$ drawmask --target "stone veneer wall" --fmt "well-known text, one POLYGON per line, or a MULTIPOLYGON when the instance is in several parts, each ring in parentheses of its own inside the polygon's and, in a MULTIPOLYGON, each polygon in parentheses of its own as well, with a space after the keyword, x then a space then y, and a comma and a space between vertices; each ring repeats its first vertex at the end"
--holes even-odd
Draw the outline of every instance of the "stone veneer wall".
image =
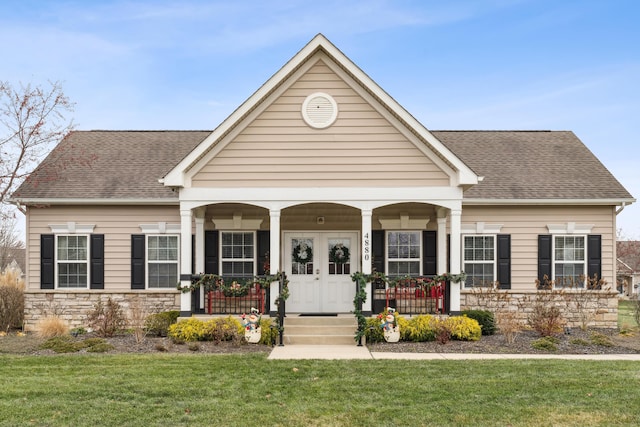
POLYGON ((588 291, 584 290, 570 291, 540 291, 547 295, 541 296, 534 291, 530 292, 518 291, 492 290, 480 288, 474 290, 463 290, 461 294, 461 309, 472 309, 487 310, 496 313, 503 311, 515 312, 519 321, 525 326, 528 316, 532 313, 536 298, 543 298, 546 304, 553 304, 560 308, 567 327, 580 327, 585 319, 588 327, 601 328, 617 328, 618 312, 618 293, 609 291, 588 291))
POLYGON ((180 295, 179 291, 161 292, 110 292, 91 290, 81 291, 25 291, 24 329, 28 331, 33 331, 39 319, 46 316, 55 315, 67 321, 70 327, 87 327, 86 317, 88 312, 94 308, 94 304, 101 298, 104 304, 109 297, 121 304, 126 316, 130 319, 130 306, 133 301, 139 301, 141 306, 149 314, 165 311, 180 310, 180 295))

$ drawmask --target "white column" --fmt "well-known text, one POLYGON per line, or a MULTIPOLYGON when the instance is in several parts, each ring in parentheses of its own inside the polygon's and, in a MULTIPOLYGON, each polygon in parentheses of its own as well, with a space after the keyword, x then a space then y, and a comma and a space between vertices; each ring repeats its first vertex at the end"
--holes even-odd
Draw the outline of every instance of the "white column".
POLYGON ((446 273, 447 267, 447 226, 446 228, 447 219, 446 215, 447 211, 443 208, 439 208, 437 212, 437 274, 441 274, 446 273))
MULTIPOLYGON (((450 254, 451 274, 461 274, 461 209, 452 209, 450 219, 451 234, 450 243, 450 254)), ((450 312, 459 312, 461 302, 460 297, 461 287, 461 283, 451 283, 450 290, 450 312)))
MULTIPOLYGON (((269 274, 274 275, 278 273, 281 269, 280 262, 280 221, 281 213, 280 209, 271 209, 269 213, 270 215, 270 248, 269 255, 270 269, 269 274)), ((276 301, 279 294, 279 282, 272 282, 270 289, 270 308, 271 312, 275 312, 277 310, 276 301)))
MULTIPOLYGON (((181 223, 181 227, 180 278, 181 287, 185 287, 190 285, 192 254, 191 245, 192 237, 192 213, 190 209, 180 209, 181 223)), ((180 313, 182 317, 186 317, 191 316, 191 292, 181 293, 180 313)))
MULTIPOLYGON (((363 274, 372 274, 372 210, 361 209, 362 223, 362 237, 361 241, 362 263, 362 270, 363 274)), ((372 283, 368 282, 365 289, 366 295, 366 300, 361 310, 366 313, 370 313, 372 310, 372 302, 373 296, 372 283)))
POLYGON ((362 240, 361 238, 362 264, 361 269, 363 274, 371 274, 372 272, 372 210, 361 210, 362 222, 362 240))
MULTIPOLYGON (((199 208, 194 210, 195 222, 195 270, 193 273, 199 274, 204 273, 205 257, 204 251, 205 247, 204 233, 205 213, 205 208, 199 208)), ((200 309, 204 308, 205 301, 204 294, 204 289, 200 288, 199 290, 200 296, 199 301, 200 309)))

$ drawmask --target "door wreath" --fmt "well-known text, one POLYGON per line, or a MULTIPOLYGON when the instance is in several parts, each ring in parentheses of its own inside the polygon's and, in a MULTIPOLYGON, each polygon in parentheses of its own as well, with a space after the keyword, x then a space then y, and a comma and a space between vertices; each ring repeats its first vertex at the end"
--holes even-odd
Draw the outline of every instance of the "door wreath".
POLYGON ((313 254, 312 247, 304 243, 300 243, 293 248, 292 257, 294 262, 302 264, 306 264, 312 262, 313 262, 313 254))
POLYGON ((350 255, 349 248, 341 243, 338 243, 332 247, 329 254, 329 258, 330 262, 337 264, 343 264, 348 263, 350 259, 350 255))

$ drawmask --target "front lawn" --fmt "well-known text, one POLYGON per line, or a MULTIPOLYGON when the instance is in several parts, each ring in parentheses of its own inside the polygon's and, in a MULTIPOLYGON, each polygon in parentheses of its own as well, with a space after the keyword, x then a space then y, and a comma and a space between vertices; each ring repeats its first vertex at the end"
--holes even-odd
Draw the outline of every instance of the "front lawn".
POLYGON ((618 306, 618 328, 638 328, 639 326, 634 318, 636 307, 638 303, 636 300, 620 300, 618 306))
POLYGON ((640 379, 638 362, 609 362, 532 360, 452 361, 268 361, 265 355, 116 355, 0 356, 0 426, 28 425, 165 426, 394 426, 501 425, 524 426, 553 425, 636 425, 640 408, 640 379))

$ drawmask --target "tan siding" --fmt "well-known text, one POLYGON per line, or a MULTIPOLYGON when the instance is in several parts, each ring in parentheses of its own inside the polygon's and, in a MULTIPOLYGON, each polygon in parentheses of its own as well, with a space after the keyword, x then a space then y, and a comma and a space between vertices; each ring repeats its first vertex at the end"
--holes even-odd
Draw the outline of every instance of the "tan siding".
POLYGON ((613 207, 501 207, 497 208, 485 207, 463 207, 462 224, 481 222, 488 224, 503 224, 500 234, 510 234, 512 249, 512 290, 524 290, 531 289, 537 277, 537 240, 539 234, 549 234, 546 224, 565 224, 570 221, 579 224, 594 224, 591 234, 600 234, 602 238, 602 274, 611 286, 615 281, 613 251, 615 234, 614 223, 612 219, 613 207))
POLYGON ((105 235, 105 290, 117 291, 130 289, 131 235, 141 233, 139 224, 152 224, 160 222, 175 224, 180 224, 179 208, 174 207, 95 207, 70 206, 66 207, 52 207, 36 209, 30 209, 28 218, 30 231, 28 245, 28 262, 29 277, 28 289, 37 290, 40 286, 40 234, 51 234, 50 224, 63 224, 70 221, 74 221, 78 224, 95 224, 94 233, 105 235))
POLYGON ((351 186, 374 187, 405 186, 449 186, 449 177, 345 82, 320 60, 304 75, 290 87, 191 179, 193 187, 306 187, 332 187, 351 186), (331 127, 321 130, 311 128, 304 123, 301 112, 301 104, 308 95, 317 91, 329 93, 338 102, 339 117, 331 127))

